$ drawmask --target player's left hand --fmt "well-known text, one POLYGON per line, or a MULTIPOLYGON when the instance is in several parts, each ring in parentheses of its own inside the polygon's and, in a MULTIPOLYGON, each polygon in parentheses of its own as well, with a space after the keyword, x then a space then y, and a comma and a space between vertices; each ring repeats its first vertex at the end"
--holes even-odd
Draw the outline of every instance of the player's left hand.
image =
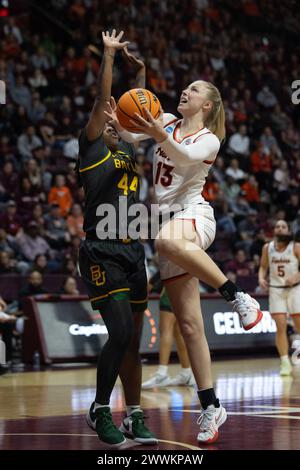
POLYGON ((134 55, 128 51, 128 47, 126 45, 122 51, 123 56, 132 64, 138 69, 146 68, 145 67, 145 65, 143 61, 139 58, 134 55))
POLYGON ((114 97, 111 97, 110 101, 106 103, 106 110, 104 110, 104 114, 107 116, 109 124, 110 124, 115 128, 117 132, 120 132, 124 130, 120 124, 117 115, 116 111, 117 107, 114 97))
POLYGON ((162 117, 162 112, 158 119, 154 119, 150 112, 149 112, 147 108, 143 108, 145 114, 147 118, 147 120, 138 114, 136 112, 134 116, 135 121, 131 120, 131 122, 135 127, 139 128, 139 131, 148 135, 154 139, 158 143, 164 142, 168 136, 168 135, 163 126, 162 117))

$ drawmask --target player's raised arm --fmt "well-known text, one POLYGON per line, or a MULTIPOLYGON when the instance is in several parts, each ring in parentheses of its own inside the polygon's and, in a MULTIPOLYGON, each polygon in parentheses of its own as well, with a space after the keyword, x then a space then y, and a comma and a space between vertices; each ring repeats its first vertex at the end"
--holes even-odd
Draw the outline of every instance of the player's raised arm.
POLYGON ((124 47, 123 51, 123 55, 126 60, 131 64, 132 64, 136 71, 135 87, 138 88, 145 88, 146 84, 146 68, 144 63, 141 59, 136 57, 136 56, 129 52, 127 47, 124 47))
POLYGON ((104 47, 104 51, 100 70, 97 79, 97 94, 86 128, 86 133, 88 140, 92 141, 98 138, 102 134, 107 117, 104 113, 106 107, 106 103, 110 100, 112 83, 113 65, 116 51, 124 49, 129 43, 128 41, 120 42, 124 33, 122 30, 117 36, 116 30, 113 29, 112 33, 107 32, 102 32, 102 36, 104 47))

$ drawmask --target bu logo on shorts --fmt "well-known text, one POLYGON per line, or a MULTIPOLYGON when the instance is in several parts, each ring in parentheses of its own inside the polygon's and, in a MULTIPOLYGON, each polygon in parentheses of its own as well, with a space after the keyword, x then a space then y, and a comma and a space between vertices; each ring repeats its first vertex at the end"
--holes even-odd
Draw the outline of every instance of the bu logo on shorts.
POLYGON ((91 274, 92 278, 92 280, 97 286, 101 286, 105 284, 106 280, 105 271, 101 271, 100 267, 99 265, 95 265, 90 267, 91 274))

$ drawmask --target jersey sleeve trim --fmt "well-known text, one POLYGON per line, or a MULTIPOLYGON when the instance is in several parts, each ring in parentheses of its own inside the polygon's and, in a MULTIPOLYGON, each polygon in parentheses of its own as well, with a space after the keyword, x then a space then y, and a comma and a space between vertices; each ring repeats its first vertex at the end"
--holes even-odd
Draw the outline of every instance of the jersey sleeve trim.
POLYGON ((211 131, 207 131, 209 132, 206 132, 200 135, 194 139, 193 143, 197 142, 201 137, 207 134, 211 134, 211 131))
POLYGON ((80 173, 93 169, 101 164, 108 159, 111 155, 111 151, 109 151, 107 155, 100 161, 94 164, 84 168, 80 169, 79 170, 80 173))
POLYGON ((181 121, 179 121, 175 127, 173 133, 174 140, 179 143, 181 143, 187 138, 192 136, 196 134, 202 130, 205 128, 203 127, 201 128, 196 131, 196 132, 185 135, 183 138, 179 139, 177 138, 177 134, 179 129, 181 126, 181 121))

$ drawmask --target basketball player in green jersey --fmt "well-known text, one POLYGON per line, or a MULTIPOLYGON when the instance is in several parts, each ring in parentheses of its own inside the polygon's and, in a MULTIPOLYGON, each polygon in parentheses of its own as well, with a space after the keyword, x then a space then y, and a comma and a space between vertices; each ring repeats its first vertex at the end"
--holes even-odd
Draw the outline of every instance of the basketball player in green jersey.
MULTIPOLYGON (((156 444, 157 440, 144 424, 144 416, 140 406, 141 376, 141 363, 139 353, 139 345, 144 311, 147 306, 147 281, 144 262, 144 249, 140 242, 122 234, 118 225, 124 221, 119 212, 120 208, 119 203, 126 203, 128 211, 138 200, 139 181, 135 162, 134 147, 122 141, 114 128, 106 122, 105 108, 111 97, 112 75, 115 53, 126 48, 128 42, 120 42, 124 32, 116 33, 103 32, 104 53, 98 79, 98 93, 87 124, 79 138, 79 164, 78 171, 85 193, 85 206, 84 229, 87 238, 82 242, 79 253, 80 271, 86 286, 93 309, 99 310, 108 331, 108 340, 98 356, 96 397, 89 410, 87 420, 89 426, 97 432, 100 440, 112 446, 119 446, 126 442, 126 436, 144 444, 156 444), (122 381, 127 409, 127 415, 118 429, 113 422, 109 404, 112 391, 119 374, 122 381), (115 226, 105 223, 107 205, 115 211, 115 226)), ((138 77, 144 78, 144 65, 125 50, 128 60, 139 66, 138 77)))

